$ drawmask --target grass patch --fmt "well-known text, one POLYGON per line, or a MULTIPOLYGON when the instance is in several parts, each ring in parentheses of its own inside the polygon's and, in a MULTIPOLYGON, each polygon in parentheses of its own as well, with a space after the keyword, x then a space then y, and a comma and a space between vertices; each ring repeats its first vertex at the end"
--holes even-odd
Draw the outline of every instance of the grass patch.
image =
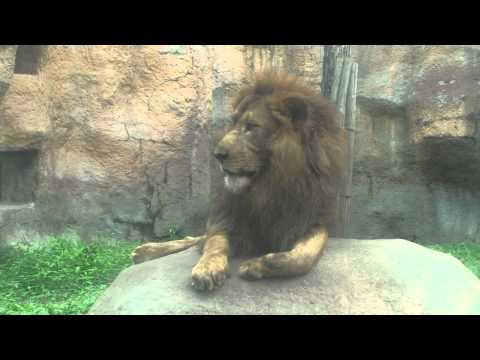
POLYGON ((74 234, 67 234, 57 237, 50 237, 36 245, 29 245, 19 244, 3 250, 0 254, 0 314, 85 314, 104 289, 113 281, 120 271, 132 264, 130 256, 131 251, 140 243, 129 243, 103 239, 99 239, 88 244, 80 241, 74 234))
MULTIPOLYGON (((76 235, 68 233, 57 237, 49 237, 35 245, 18 244, 9 248, 0 250, 0 315, 32 315, 36 314, 55 315, 76 315, 85 314, 94 303, 98 297, 112 282, 121 271, 132 264, 130 254, 139 243, 113 241, 109 239, 99 239, 89 243, 81 242, 76 235)), ((447 244, 429 244, 424 246, 432 249, 450 254, 456 257, 480 278, 480 243, 451 243, 447 244)), ((178 239, 183 233, 172 225, 166 240, 178 239)))
POLYGON ((172 224, 167 226, 166 233, 158 239, 159 242, 163 242, 181 239, 185 237, 186 235, 185 231, 181 228, 174 224, 172 224))
POLYGON ((450 254, 458 259, 478 277, 480 278, 480 243, 449 243, 447 244, 442 244, 426 245, 428 248, 450 254))

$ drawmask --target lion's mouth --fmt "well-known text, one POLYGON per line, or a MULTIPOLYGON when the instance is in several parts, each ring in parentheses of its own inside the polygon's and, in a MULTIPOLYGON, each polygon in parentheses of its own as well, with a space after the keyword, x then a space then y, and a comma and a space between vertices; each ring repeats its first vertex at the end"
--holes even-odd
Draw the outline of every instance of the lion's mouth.
POLYGON ((233 171, 226 169, 222 167, 224 178, 224 182, 226 189, 233 193, 239 193, 249 186, 252 182, 252 178, 256 173, 252 171, 233 171))
POLYGON ((233 172, 233 171, 222 168, 223 171, 225 176, 234 177, 251 177, 255 175, 255 172, 253 171, 241 171, 233 172))

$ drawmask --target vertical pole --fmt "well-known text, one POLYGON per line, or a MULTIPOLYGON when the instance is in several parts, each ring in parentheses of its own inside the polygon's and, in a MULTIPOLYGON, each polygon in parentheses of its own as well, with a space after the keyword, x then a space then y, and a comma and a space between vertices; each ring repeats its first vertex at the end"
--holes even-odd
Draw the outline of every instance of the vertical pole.
POLYGON ((326 45, 324 49, 324 55, 322 87, 322 93, 332 101, 341 115, 340 124, 347 131, 348 143, 348 153, 344 181, 337 197, 337 207, 335 231, 335 237, 342 237, 350 236, 352 184, 354 153, 355 122, 358 64, 354 63, 352 59, 351 45, 326 45))
POLYGON ((347 174, 345 181, 345 209, 344 213, 345 215, 344 236, 348 237, 352 237, 351 230, 352 185, 354 158, 355 131, 356 125, 356 104, 357 88, 358 64, 353 63, 351 69, 347 96, 346 101, 345 124, 345 129, 347 130, 348 140, 347 174))

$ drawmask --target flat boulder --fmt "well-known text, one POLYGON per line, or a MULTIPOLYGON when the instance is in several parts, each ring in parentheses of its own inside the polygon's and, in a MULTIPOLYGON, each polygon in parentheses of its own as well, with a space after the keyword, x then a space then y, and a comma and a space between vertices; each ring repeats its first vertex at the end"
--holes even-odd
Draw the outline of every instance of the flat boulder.
POLYGON ((330 239, 322 257, 314 269, 305 276, 286 279, 273 279, 250 282, 238 277, 239 259, 231 262, 231 276, 222 288, 210 293, 199 293, 191 287, 191 269, 199 259, 199 252, 193 249, 130 267, 121 272, 117 278, 90 309, 89 314, 131 315, 136 314, 263 314, 267 315, 288 314, 480 314, 480 280, 457 259, 449 255, 429 249, 409 241, 397 239, 367 240, 345 239, 330 239))

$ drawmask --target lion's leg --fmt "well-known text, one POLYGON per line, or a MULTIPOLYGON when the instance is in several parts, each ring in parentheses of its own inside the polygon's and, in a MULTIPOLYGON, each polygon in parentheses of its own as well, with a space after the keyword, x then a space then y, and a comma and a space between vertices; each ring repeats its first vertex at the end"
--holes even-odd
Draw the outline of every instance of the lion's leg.
POLYGON ((207 236, 203 249, 202 256, 196 265, 192 270, 192 286, 199 290, 212 290, 221 286, 222 286, 228 274, 228 266, 229 244, 228 239, 226 234, 216 234, 211 236, 207 236))
POLYGON ((197 237, 185 237, 184 239, 165 242, 163 243, 158 243, 152 242, 141 245, 134 250, 131 255, 134 263, 136 264, 151 260, 182 251, 196 245, 201 242, 205 240, 206 236, 204 235, 197 237))
POLYGON ((267 255, 242 262, 239 269, 239 275, 243 278, 250 280, 254 280, 272 277, 285 277, 302 275, 309 272, 319 258, 328 238, 328 233, 325 227, 320 227, 313 234, 297 242, 292 250, 286 252, 272 253, 267 255))

